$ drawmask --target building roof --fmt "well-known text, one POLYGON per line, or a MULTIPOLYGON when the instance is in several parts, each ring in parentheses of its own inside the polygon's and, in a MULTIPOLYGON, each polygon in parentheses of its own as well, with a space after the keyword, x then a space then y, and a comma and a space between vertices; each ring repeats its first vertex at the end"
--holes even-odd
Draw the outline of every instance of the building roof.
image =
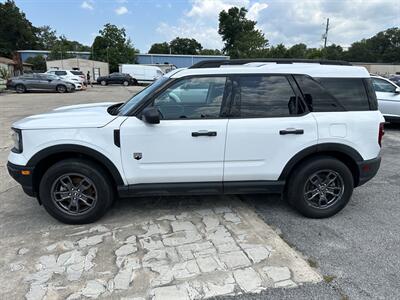
POLYGON ((14 60, 4 57, 0 57, 0 63, 6 64, 9 65, 16 65, 16 62, 14 60))
MULTIPOLYGON (((19 50, 16 52, 21 53, 44 53, 48 54, 52 52, 48 50, 19 50)), ((66 51, 66 53, 70 53, 85 54, 89 54, 92 52, 88 51, 66 51)))

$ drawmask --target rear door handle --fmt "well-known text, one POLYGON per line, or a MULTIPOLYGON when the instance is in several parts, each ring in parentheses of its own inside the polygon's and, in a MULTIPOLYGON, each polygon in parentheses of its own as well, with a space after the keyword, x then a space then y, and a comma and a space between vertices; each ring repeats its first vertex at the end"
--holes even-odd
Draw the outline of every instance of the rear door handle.
POLYGON ((304 130, 303 129, 287 128, 289 129, 281 130, 279 131, 280 135, 295 134, 297 135, 304 134, 304 130))
POLYGON ((217 136, 217 132, 215 131, 204 131, 203 130, 196 132, 192 132, 192 137, 207 136, 208 136, 212 137, 217 136))

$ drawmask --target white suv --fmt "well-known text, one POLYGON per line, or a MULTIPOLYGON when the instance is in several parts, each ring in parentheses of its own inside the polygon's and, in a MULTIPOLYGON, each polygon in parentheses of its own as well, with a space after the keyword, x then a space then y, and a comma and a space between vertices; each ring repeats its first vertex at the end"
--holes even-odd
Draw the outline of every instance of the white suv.
POLYGON ((55 75, 59 77, 64 80, 68 80, 68 81, 73 83, 74 84, 76 89, 78 90, 82 89, 82 85, 84 84, 84 78, 83 78, 79 75, 74 74, 75 71, 65 70, 51 69, 53 70, 49 70, 45 73, 55 75))
POLYGON ((384 118, 377 109, 377 102, 369 74, 365 68, 327 61, 233 61, 201 62, 188 69, 178 69, 170 72, 124 103, 102 103, 62 107, 45 114, 26 118, 13 124, 15 145, 9 156, 8 171, 21 185, 28 195, 36 196, 52 216, 65 223, 84 223, 96 221, 109 209, 115 197, 184 194, 205 194, 280 193, 306 217, 320 218, 332 216, 343 208, 351 197, 354 187, 362 185, 377 173, 380 163, 380 152, 384 118))

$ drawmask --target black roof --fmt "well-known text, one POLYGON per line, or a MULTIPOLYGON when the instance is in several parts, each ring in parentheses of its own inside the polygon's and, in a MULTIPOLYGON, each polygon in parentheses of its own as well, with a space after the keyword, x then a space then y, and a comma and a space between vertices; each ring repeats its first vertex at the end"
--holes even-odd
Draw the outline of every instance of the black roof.
POLYGON ((249 63, 258 62, 273 62, 279 64, 304 63, 318 63, 322 65, 345 65, 350 66, 351 64, 349 62, 337 60, 325 60, 303 59, 288 59, 284 58, 280 59, 270 59, 257 58, 253 59, 242 59, 220 60, 204 60, 199 62, 195 64, 190 67, 191 69, 198 68, 216 68, 222 65, 241 65, 249 63))

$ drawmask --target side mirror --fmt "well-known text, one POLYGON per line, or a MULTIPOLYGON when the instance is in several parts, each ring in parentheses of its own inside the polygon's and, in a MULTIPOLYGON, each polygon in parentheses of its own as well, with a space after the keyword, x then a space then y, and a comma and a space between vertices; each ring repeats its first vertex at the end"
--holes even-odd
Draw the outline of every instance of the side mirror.
POLYGON ((153 107, 148 107, 144 109, 142 113, 142 120, 150 124, 159 124, 160 122, 160 114, 157 108, 153 107))
POLYGON ((394 92, 396 94, 400 94, 400 88, 398 87, 397 87, 394 92))

